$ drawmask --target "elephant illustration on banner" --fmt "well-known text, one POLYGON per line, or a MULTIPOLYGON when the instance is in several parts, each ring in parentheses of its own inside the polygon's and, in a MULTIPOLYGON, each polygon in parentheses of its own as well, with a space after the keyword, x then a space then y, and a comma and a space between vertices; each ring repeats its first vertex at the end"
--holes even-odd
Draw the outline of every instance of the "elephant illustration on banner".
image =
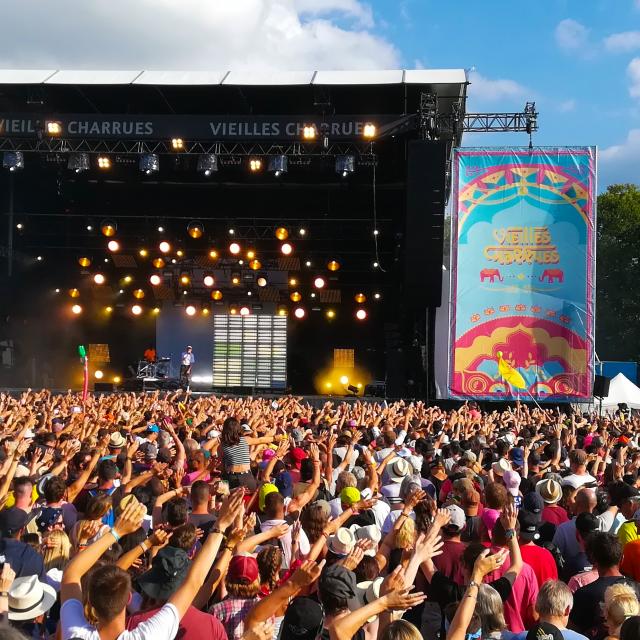
POLYGON ((491 268, 491 269, 487 268, 480 271, 480 281, 484 282, 487 278, 492 284, 496 278, 501 282, 503 281, 503 277, 502 277, 499 269, 491 268))
POLYGON ((546 279, 548 282, 550 284, 557 280, 559 283, 563 283, 564 279, 564 272, 559 269, 545 269, 539 279, 541 283, 546 279))

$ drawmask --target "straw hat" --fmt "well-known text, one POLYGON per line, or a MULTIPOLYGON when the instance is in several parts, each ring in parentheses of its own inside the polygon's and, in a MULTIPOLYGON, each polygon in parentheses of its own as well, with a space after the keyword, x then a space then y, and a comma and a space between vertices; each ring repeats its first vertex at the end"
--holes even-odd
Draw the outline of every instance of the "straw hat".
POLYGON ((387 472, 390 480, 395 483, 401 483, 404 478, 410 473, 410 464, 406 459, 398 457, 393 460, 387 467, 387 472))
POLYGON ((47 584, 40 582, 37 575, 16 578, 8 591, 9 609, 8 616, 10 620, 21 621, 27 621, 32 620, 43 614, 51 608, 56 600, 56 592, 54 588, 47 584))
POLYGON ((554 504, 560 501, 562 497, 562 489, 560 483, 552 479, 546 479, 536 483, 536 490, 540 495, 546 504, 554 504))
POLYGON ((328 543, 329 551, 338 556, 347 556, 353 549, 356 543, 356 539, 354 533, 346 528, 340 527, 334 535, 329 538, 328 543))

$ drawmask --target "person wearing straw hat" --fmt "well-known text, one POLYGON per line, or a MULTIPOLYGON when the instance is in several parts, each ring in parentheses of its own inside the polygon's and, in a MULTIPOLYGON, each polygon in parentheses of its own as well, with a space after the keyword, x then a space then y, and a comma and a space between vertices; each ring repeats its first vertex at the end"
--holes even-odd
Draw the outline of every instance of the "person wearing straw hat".
POLYGON ((541 514, 541 520, 556 526, 569 520, 566 510, 557 504, 562 498, 562 488, 559 482, 551 478, 549 478, 536 483, 536 490, 542 498, 545 504, 541 514))
POLYGON ((46 614, 56 602, 57 595, 55 589, 49 585, 39 581, 37 576, 33 575, 15 579, 8 591, 8 618, 14 627, 20 630, 28 637, 45 637, 44 624, 46 614))

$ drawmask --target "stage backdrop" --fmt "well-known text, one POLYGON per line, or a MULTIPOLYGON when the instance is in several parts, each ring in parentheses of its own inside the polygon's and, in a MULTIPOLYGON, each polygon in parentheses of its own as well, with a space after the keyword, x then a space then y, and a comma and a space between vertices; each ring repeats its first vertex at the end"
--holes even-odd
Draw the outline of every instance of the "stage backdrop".
POLYGON ((460 149, 455 152, 454 211, 452 222, 452 299, 449 390, 452 397, 502 400, 534 396, 537 400, 570 401, 592 397, 594 334, 595 252, 594 248, 596 168, 595 148, 570 148, 460 149), (518 390, 505 383, 498 372, 497 352, 522 375, 528 389, 518 390))

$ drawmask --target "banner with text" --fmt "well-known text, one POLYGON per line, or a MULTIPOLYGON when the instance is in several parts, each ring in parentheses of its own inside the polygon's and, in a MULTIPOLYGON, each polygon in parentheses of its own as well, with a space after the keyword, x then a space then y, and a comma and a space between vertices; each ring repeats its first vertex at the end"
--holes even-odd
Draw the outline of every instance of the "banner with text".
POLYGON ((592 397, 594 340, 596 158, 594 147, 573 148, 460 149, 455 151, 454 208, 452 223, 451 359, 449 370, 449 390, 452 397, 501 400, 513 398, 561 401, 583 400, 592 397))

